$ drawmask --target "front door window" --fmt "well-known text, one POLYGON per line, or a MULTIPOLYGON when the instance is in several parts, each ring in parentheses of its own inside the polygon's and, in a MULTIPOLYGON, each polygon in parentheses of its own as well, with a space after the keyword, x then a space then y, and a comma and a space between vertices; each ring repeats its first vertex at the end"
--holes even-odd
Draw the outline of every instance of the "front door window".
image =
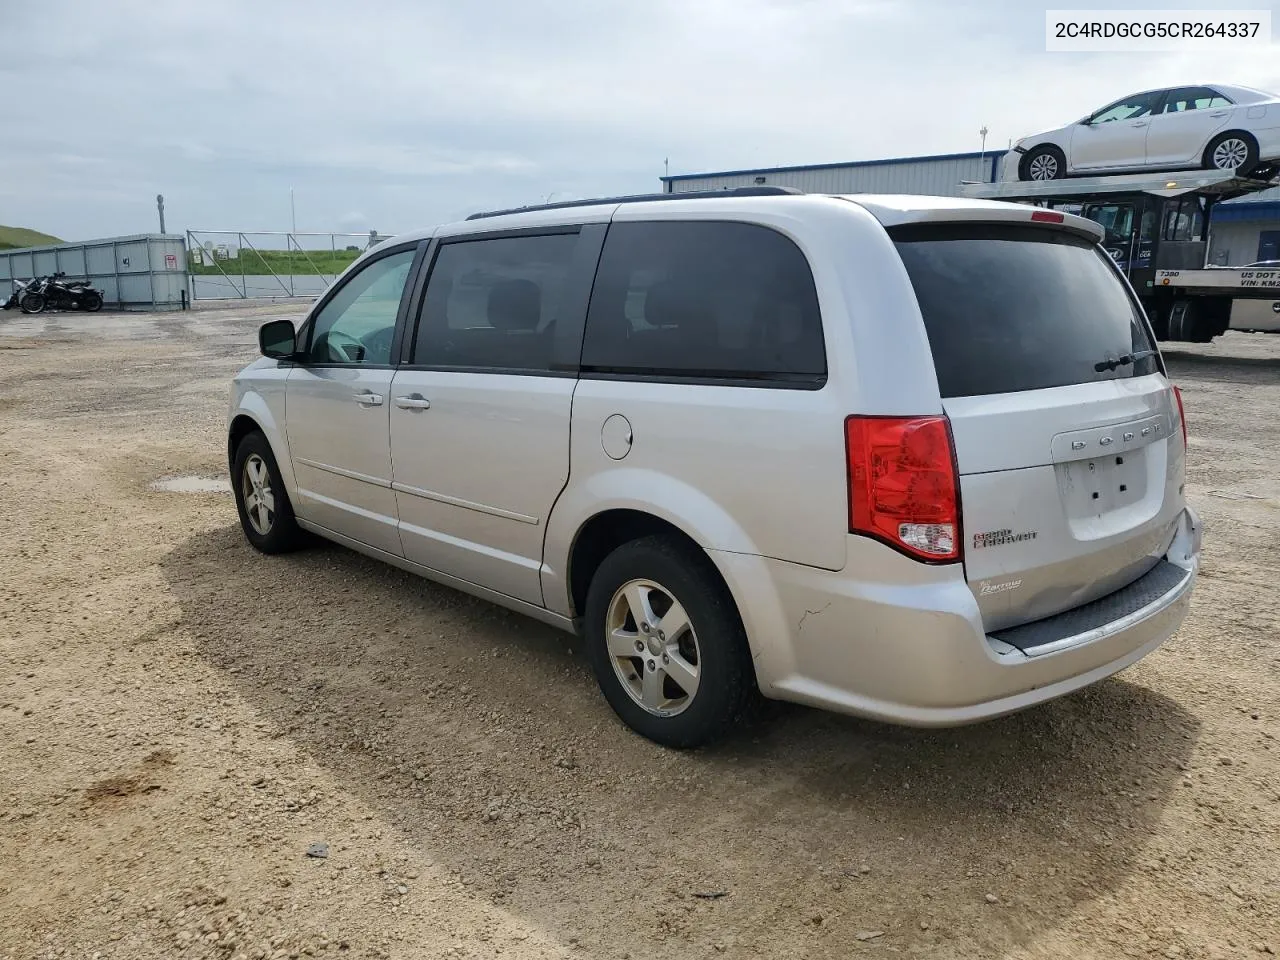
POLYGON ((348 280, 342 288, 314 317, 305 361, 310 364, 336 364, 386 365, 390 363, 394 329, 400 302, 415 252, 407 250, 373 261, 348 280))

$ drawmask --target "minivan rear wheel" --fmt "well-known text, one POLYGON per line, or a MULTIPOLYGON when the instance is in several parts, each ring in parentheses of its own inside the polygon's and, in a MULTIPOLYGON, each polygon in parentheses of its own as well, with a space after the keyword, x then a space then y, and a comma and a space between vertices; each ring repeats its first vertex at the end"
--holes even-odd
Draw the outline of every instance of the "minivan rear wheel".
POLYGON ((588 655, 602 692, 620 718, 637 732, 663 745, 681 748, 700 746, 722 736, 741 714, 756 689, 745 634, 733 600, 708 558, 698 548, 667 536, 650 536, 621 545, 600 563, 588 590, 584 621, 588 655))
POLYGON ((232 471, 232 486, 243 531, 252 546, 263 553, 272 554, 291 551, 301 545, 303 535, 295 520, 291 505, 268 441, 261 432, 254 431, 243 438, 236 449, 232 471))

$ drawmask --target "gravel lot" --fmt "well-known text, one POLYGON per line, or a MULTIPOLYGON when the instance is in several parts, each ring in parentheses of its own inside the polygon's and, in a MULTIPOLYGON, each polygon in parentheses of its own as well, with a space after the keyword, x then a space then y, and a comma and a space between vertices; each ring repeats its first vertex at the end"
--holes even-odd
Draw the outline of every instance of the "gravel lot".
POLYGON ((295 305, 142 316, 0 318, 0 958, 549 957, 1233 957, 1280 953, 1280 416, 1280 336, 1230 334, 1211 346, 1172 345, 1168 364, 1185 393, 1192 435, 1188 495, 1207 521, 1204 573, 1185 629, 1136 668, 1072 697, 1003 721, 939 733, 905 730, 784 706, 722 747, 681 755, 640 740, 613 719, 573 638, 332 546, 274 559, 255 554, 241 538, 229 494, 156 492, 158 478, 225 476, 223 421, 229 376, 255 354, 255 329, 265 316, 300 312, 295 305))

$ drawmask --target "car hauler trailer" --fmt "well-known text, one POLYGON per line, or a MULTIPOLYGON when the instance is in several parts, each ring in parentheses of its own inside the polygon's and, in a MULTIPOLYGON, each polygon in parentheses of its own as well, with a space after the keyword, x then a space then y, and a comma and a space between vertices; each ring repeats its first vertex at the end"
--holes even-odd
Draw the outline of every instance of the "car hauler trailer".
POLYGON ((1103 245, 1129 279, 1145 309, 1158 339, 1206 342, 1227 331, 1233 299, 1280 300, 1280 270, 1251 267, 1241 268, 1207 267, 1209 221, 1214 204, 1276 186, 1276 181, 1198 170, 1166 174, 1141 174, 1035 181, 962 184, 962 195, 974 198, 1021 202, 1080 215, 1097 222, 1105 230, 1103 245))

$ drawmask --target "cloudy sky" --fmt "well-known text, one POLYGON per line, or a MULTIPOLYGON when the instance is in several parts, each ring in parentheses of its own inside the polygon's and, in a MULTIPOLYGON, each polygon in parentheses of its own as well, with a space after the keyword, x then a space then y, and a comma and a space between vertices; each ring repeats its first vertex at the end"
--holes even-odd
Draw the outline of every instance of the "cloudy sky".
MULTIPOLYGON (((1219 54, 1051 54, 1044 51, 1044 7, 1024 0, 348 0, 202 0, 70 2, 66 0, 0 0, 0 88, 5 90, 0 151, 0 223, 32 227, 69 239, 154 231, 156 193, 164 193, 169 229, 287 229, 293 187, 299 230, 399 232, 489 208, 558 199, 656 190, 666 157, 672 173, 976 150, 984 123, 992 146, 1069 121, 1118 96, 1147 87, 1216 80, 1280 90, 1280 49, 1258 47, 1219 54)), ((1130 0, 1124 7, 1249 7, 1271 10, 1280 31, 1277 4, 1130 0)))

